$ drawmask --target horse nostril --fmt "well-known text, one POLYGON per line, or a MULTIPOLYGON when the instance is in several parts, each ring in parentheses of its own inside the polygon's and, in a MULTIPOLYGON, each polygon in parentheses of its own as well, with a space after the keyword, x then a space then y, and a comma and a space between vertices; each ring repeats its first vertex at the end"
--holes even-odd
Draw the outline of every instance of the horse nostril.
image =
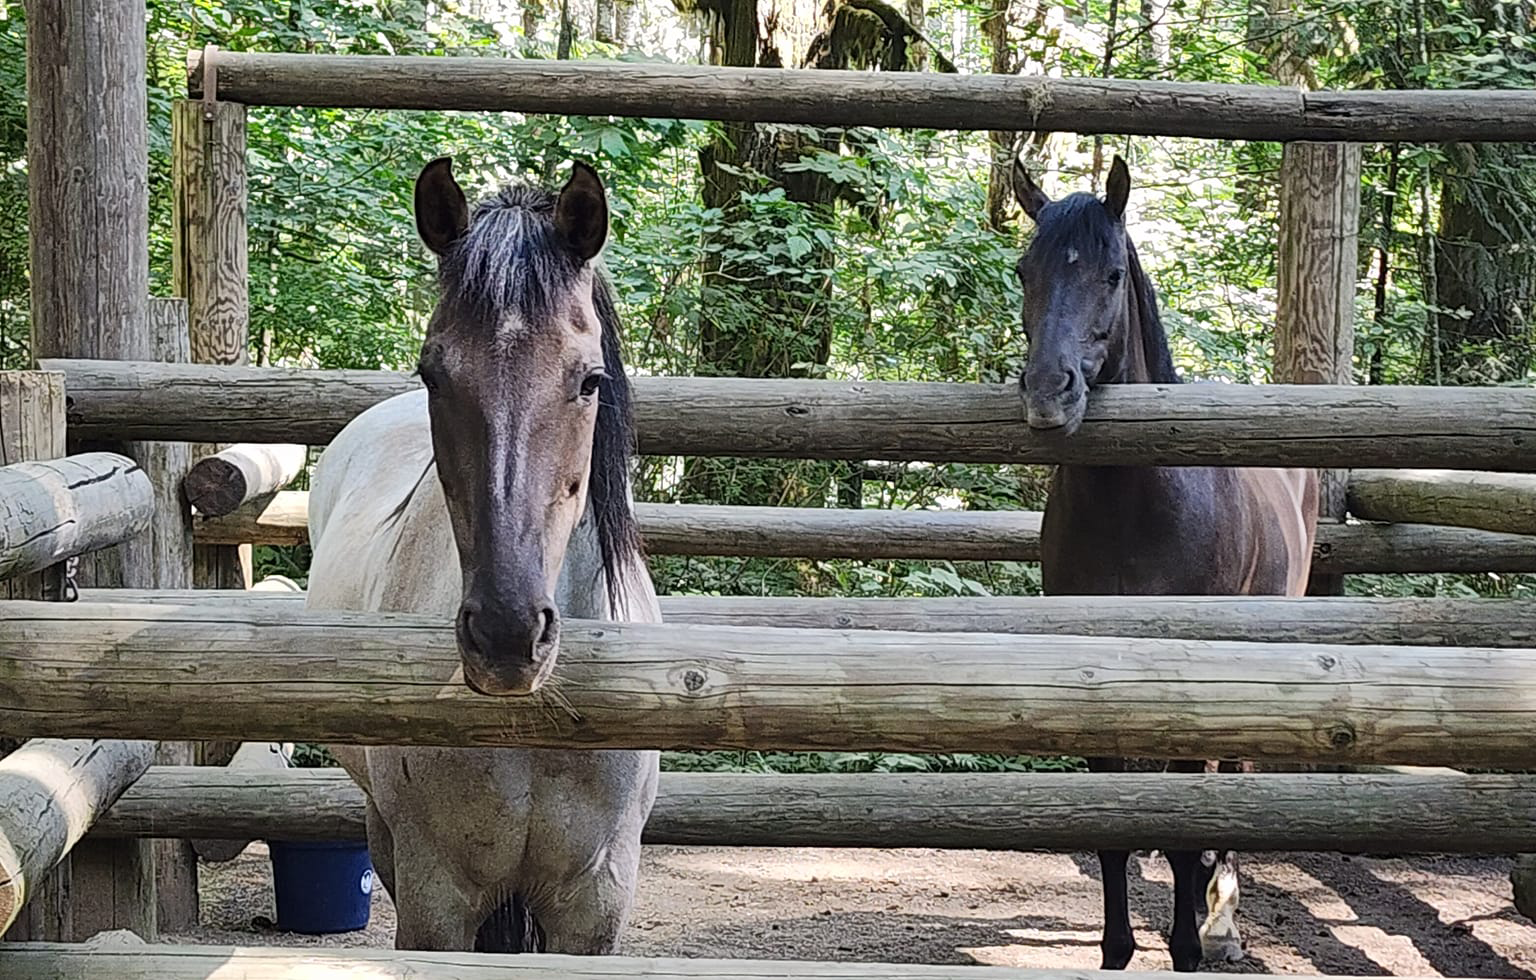
POLYGON ((542 646, 552 644, 556 641, 559 623, 558 612, 552 607, 546 606, 539 611, 539 625, 538 644, 542 646))

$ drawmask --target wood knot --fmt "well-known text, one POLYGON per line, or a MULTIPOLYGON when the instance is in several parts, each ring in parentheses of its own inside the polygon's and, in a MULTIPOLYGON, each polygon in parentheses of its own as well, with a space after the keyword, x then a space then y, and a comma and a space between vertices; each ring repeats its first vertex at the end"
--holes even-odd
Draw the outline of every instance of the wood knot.
POLYGON ((684 672, 682 679, 684 688, 690 693, 695 693, 703 687, 706 681, 704 674, 698 670, 694 669, 690 669, 684 672))
POLYGON ((1352 725, 1347 722, 1341 722, 1329 729, 1328 736, 1328 742, 1335 750, 1343 750, 1351 747, 1356 743, 1357 737, 1352 725))
POLYGON ((786 415, 793 416, 806 416, 810 414, 810 409, 802 405, 790 405, 785 407, 784 411, 786 415))
POLYGON ((1317 661, 1324 671, 1331 671, 1338 666, 1338 660, 1335 656, 1328 654, 1321 654, 1317 656, 1317 661))

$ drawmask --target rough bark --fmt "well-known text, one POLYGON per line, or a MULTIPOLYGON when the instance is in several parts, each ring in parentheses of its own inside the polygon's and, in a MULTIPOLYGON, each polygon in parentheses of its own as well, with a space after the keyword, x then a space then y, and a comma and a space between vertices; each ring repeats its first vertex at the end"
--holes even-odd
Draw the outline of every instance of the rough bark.
MULTIPOLYGON (((1536 93, 1520 90, 1376 90, 1303 92, 1272 86, 920 73, 794 71, 671 65, 603 65, 500 59, 219 52, 218 84, 221 96, 257 105, 302 105, 344 108, 415 108, 685 118, 898 128, 1051 130, 1236 139, 1340 141, 1536 141, 1536 93)), ((193 53, 189 85, 200 94, 200 53, 193 53)))

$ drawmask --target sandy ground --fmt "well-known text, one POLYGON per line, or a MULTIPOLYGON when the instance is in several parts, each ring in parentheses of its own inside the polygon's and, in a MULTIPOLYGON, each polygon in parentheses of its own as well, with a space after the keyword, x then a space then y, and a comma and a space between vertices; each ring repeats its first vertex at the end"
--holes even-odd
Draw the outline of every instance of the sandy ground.
MULTIPOLYGON (((1101 900, 1096 863, 1091 856, 921 850, 848 850, 649 847, 624 951, 629 954, 988 964, 1040 967, 1097 967, 1101 900)), ((1259 855, 1244 855, 1241 924, 1250 955, 1237 969, 1249 972, 1536 978, 1536 927, 1512 907, 1508 860, 1460 858, 1370 859, 1328 855, 1259 855)), ((395 913, 382 888, 376 888, 371 922, 367 931, 321 938, 275 932, 267 848, 258 842, 232 863, 202 868, 203 927, 194 934, 166 939, 215 944, 391 946, 395 913)), ((1170 965, 1163 938, 1171 908, 1169 867, 1157 857, 1132 861, 1132 910, 1141 949, 1132 968, 1167 969, 1170 965)))

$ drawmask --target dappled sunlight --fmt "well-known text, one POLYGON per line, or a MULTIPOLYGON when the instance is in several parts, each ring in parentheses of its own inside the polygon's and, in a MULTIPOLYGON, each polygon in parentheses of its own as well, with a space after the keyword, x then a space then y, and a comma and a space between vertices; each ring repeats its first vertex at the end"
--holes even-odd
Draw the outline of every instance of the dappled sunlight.
POLYGON ((1279 889, 1284 889, 1315 918, 1321 921, 1333 923, 1356 922, 1360 918, 1346 900, 1330 887, 1296 865, 1288 862, 1272 861, 1245 866, 1243 870, 1246 876, 1279 889), (1304 885, 1300 890, 1294 886, 1298 880, 1304 885))

